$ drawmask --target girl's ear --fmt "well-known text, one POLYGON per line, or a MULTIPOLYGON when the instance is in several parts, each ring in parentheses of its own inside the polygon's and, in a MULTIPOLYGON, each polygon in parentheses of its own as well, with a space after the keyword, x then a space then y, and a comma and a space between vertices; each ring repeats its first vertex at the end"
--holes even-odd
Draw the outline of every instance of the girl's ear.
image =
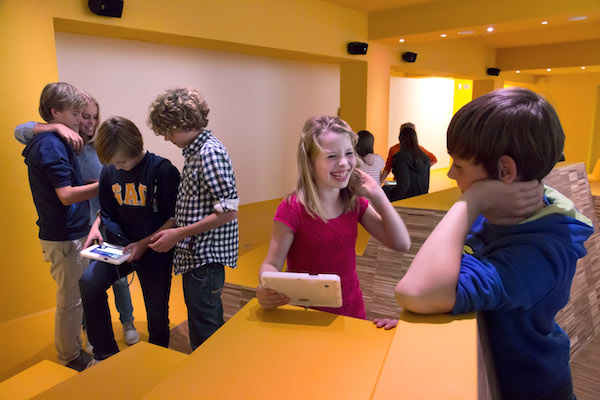
POLYGON ((498 161, 498 169, 499 179, 505 183, 511 183, 518 179, 518 173, 516 164, 513 158, 506 155, 502 155, 498 161))

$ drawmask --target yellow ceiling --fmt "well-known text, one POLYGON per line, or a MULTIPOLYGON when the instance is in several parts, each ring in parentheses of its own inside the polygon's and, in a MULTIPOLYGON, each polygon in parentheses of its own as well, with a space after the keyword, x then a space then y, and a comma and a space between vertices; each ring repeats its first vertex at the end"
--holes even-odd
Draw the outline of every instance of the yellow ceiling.
MULTIPOLYGON (((466 40, 476 42, 497 49, 509 49, 527 46, 553 49, 552 44, 574 42, 587 44, 585 53, 600 53, 600 0, 421 0, 321 0, 323 1, 367 13, 369 18, 369 39, 406 48, 412 43, 418 43, 448 40, 466 40), (586 16, 584 21, 569 21, 570 17, 586 16), (488 32, 487 27, 494 27, 493 32, 488 32), (400 44, 398 39, 404 39, 404 43, 400 44)), ((539 68, 531 68, 531 73, 542 71, 546 74, 566 72, 559 67, 548 73, 540 64, 539 68)), ((587 62, 588 70, 591 65, 597 65, 597 56, 591 57, 588 61, 584 57, 577 57, 578 62, 587 62)), ((560 66, 574 72, 580 69, 580 65, 560 66)))

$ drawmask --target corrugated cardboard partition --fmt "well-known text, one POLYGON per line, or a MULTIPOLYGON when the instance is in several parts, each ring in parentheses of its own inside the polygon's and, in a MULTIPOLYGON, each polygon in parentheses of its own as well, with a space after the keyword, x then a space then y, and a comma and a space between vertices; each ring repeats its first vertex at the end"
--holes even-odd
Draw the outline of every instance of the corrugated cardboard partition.
POLYGON ((556 319, 559 325, 568 333, 571 340, 571 357, 575 355, 589 343, 600 331, 600 234, 598 230, 598 220, 591 193, 585 165, 580 163, 553 170, 544 182, 558 190, 573 201, 579 211, 592 220, 595 227, 595 232, 586 243, 588 254, 578 262, 577 269, 572 285, 570 300, 566 307, 558 313, 556 319))

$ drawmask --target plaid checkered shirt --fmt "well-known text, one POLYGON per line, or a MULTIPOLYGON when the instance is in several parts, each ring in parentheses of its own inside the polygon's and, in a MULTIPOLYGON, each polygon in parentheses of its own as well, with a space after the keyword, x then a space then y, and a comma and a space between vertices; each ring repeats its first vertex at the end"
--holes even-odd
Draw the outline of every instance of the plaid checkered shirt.
MULTIPOLYGON (((231 161, 227 151, 221 142, 212 135, 210 130, 203 130, 192 143, 183 149, 185 161, 179 185, 176 206, 176 222, 178 227, 190 225, 206 217, 215 212, 214 206, 220 204, 224 211, 232 209, 227 207, 227 200, 238 200, 234 173, 231 161)), ((221 263, 233 268, 237 266, 239 239, 238 222, 237 218, 221 226, 205 232, 185 238, 176 245, 174 259, 174 274, 182 274, 210 263, 221 263)))

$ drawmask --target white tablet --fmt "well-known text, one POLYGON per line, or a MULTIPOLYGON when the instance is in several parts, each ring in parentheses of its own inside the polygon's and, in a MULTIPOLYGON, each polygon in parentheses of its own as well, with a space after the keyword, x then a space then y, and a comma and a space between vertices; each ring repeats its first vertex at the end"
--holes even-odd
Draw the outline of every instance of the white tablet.
POLYGON ((261 277, 261 283, 264 288, 272 289, 287 296, 290 300, 289 304, 301 306, 325 307, 338 308, 342 306, 342 298, 340 277, 335 274, 323 274, 313 275, 306 273, 282 272, 273 272, 269 271, 263 273, 261 277))
POLYGON ((119 265, 125 262, 129 258, 130 254, 129 252, 124 252, 124 248, 119 246, 114 245, 104 242, 103 244, 97 245, 93 245, 81 251, 81 255, 85 257, 97 260, 116 265, 119 265))

